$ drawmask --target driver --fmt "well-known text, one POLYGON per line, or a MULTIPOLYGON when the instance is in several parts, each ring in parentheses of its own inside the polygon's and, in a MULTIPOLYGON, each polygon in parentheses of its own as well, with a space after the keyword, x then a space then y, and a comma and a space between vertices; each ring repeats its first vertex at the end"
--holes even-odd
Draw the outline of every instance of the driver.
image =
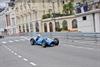
POLYGON ((42 35, 38 34, 36 40, 37 41, 41 36, 42 35))

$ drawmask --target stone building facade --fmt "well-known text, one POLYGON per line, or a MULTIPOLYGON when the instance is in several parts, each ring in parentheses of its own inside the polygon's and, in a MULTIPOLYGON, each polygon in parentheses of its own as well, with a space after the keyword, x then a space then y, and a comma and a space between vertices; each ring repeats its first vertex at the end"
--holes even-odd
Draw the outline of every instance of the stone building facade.
MULTIPOLYGON (((9 9, 7 13, 7 17, 9 17, 9 21, 10 25, 6 26, 7 29, 9 34, 17 34, 21 33, 34 32, 55 32, 68 31, 72 32, 75 31, 88 32, 86 31, 91 32, 97 32, 95 31, 91 31, 89 27, 87 30, 85 30, 86 26, 84 26, 82 19, 80 22, 80 18, 84 17, 82 16, 86 16, 90 15, 91 19, 93 19, 92 17, 93 15, 91 15, 91 10, 92 12, 92 14, 95 14, 95 18, 97 21, 94 22, 98 22, 98 23, 94 25, 96 25, 99 27, 98 25, 99 23, 99 20, 96 19, 97 18, 99 19, 99 15, 96 14, 99 13, 100 13, 99 10, 100 7, 97 8, 97 10, 93 8, 100 5, 100 2, 95 5, 94 4, 90 4, 88 8, 92 8, 88 10, 90 11, 85 12, 87 13, 86 14, 83 12, 79 14, 76 14, 69 16, 55 17, 57 18, 52 17, 47 19, 42 19, 43 17, 43 15, 53 13, 62 13, 63 9, 63 5, 68 2, 70 1, 68 0, 20 0, 22 1, 19 0, 15 1, 15 6, 13 7, 9 7, 9 9), (85 27, 84 29, 82 28, 85 27)), ((79 0, 75 1, 77 0, 73 1, 74 4, 78 2, 81 2, 81 0, 79 0)), ((95 21, 91 22, 88 24, 92 24, 92 23, 95 21)), ((89 21, 84 21, 87 22, 89 21)))

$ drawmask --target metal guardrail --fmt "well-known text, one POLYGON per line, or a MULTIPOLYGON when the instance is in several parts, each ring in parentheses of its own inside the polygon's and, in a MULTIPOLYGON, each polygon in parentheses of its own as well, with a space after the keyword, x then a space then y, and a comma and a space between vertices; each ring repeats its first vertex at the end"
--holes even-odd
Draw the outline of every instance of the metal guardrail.
POLYGON ((56 37, 57 38, 62 39, 66 39, 69 40, 67 39, 76 40, 80 40, 87 41, 85 40, 90 41, 95 41, 96 38, 99 42, 100 40, 100 33, 87 33, 73 32, 74 33, 70 32, 54 32, 40 33, 36 33, 32 32, 34 33, 28 33, 27 35, 31 36, 29 35, 34 36, 38 35, 36 34, 41 34, 42 36, 46 36, 52 38, 56 37))
POLYGON ((24 35, 24 36, 37 36, 37 34, 41 34, 41 36, 43 36, 44 37, 45 36, 45 37, 49 37, 49 38, 58 38, 60 42, 60 44, 68 44, 68 43, 71 44, 71 43, 74 43, 75 46, 76 44, 81 43, 81 42, 85 44, 80 44, 80 45, 89 45, 89 46, 100 46, 99 43, 100 43, 100 33, 81 33, 81 32, 47 32, 47 33, 38 33, 38 32, 32 32, 32 33, 23 33, 23 34, 21 34, 22 37, 24 35), (75 43, 74 43, 75 42, 75 43))

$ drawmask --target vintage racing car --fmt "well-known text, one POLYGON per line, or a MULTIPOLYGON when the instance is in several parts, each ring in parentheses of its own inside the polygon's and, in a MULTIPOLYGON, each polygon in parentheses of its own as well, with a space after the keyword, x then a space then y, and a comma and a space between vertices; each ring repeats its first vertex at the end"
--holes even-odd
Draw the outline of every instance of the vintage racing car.
POLYGON ((37 36, 35 37, 30 39, 31 46, 32 45, 39 45, 45 48, 45 47, 50 46, 48 47, 58 46, 59 44, 59 40, 57 38, 51 39, 47 37, 37 36))

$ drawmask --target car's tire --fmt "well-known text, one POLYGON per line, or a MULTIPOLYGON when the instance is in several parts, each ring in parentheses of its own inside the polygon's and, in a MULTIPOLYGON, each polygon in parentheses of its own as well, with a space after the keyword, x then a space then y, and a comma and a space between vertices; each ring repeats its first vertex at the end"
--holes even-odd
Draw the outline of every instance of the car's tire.
POLYGON ((44 48, 46 48, 46 43, 44 41, 42 44, 43 49, 44 48))
POLYGON ((55 47, 56 46, 60 45, 59 44, 59 39, 58 38, 54 38, 55 47))
POLYGON ((56 45, 53 43, 52 42, 51 47, 54 47, 56 45))
POLYGON ((31 45, 35 45, 35 41, 32 37, 30 40, 31 45))

